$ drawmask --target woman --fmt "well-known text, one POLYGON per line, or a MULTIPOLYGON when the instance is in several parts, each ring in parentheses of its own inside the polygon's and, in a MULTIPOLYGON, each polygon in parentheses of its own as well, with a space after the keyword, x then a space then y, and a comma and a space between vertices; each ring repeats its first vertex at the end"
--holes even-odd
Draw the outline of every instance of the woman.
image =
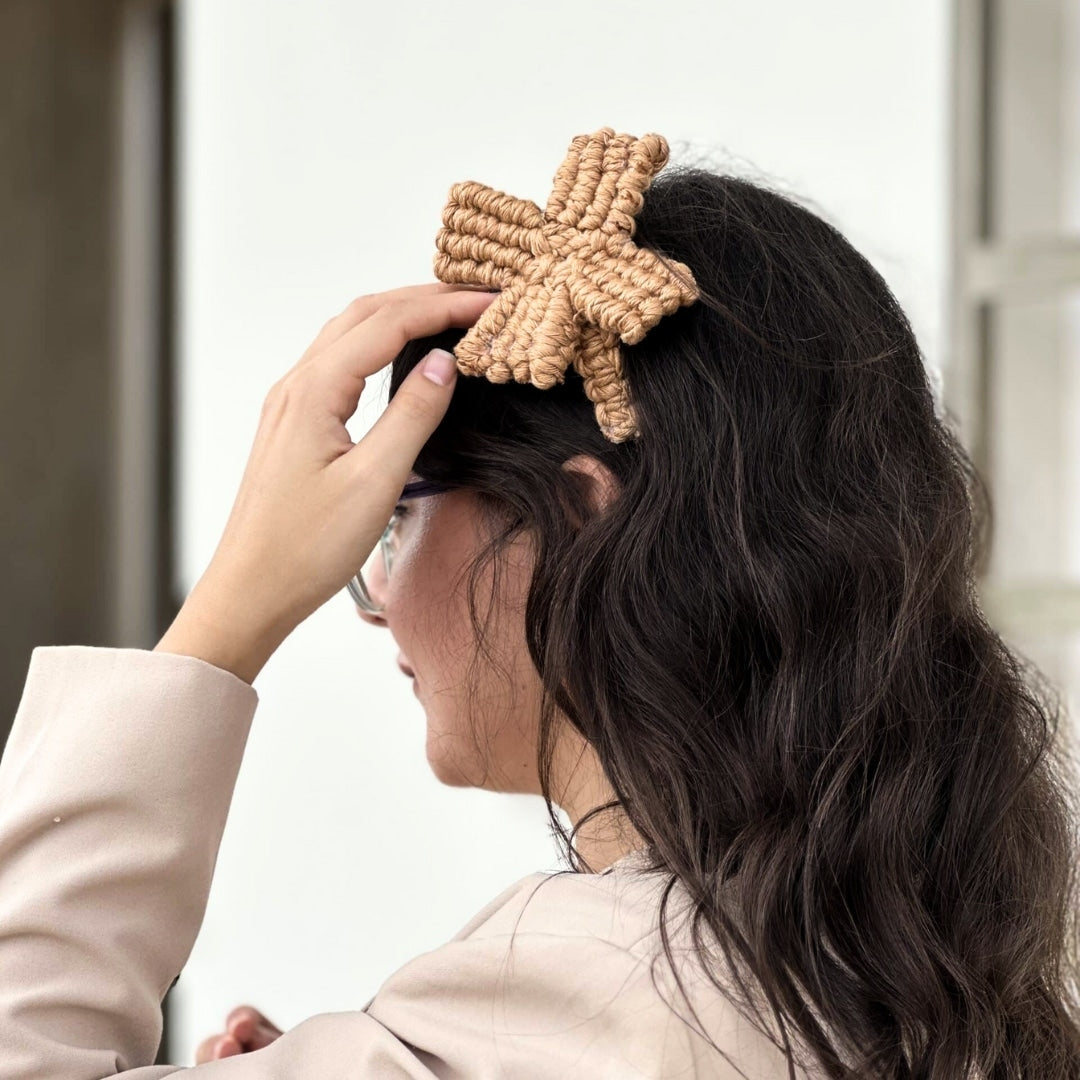
POLYGON ((1059 705, 985 622, 974 590, 983 494, 964 450, 939 416, 909 322, 880 276, 832 227, 788 198, 741 180, 686 167, 659 176, 637 218, 636 242, 692 267, 702 300, 669 316, 621 355, 642 438, 610 443, 575 373, 549 389, 454 376, 442 387, 419 375, 432 347, 452 348, 492 295, 436 284, 361 299, 328 324, 294 370, 271 390, 236 504, 211 564, 156 651, 36 648, 0 780, 0 1045, 10 1045, 0 1076, 153 1080, 177 1069, 151 1065, 160 1031, 158 1004, 194 942, 256 694, 250 683, 284 637, 343 584, 392 514, 393 562, 368 578, 368 621, 393 633, 428 719, 427 760, 443 783, 543 793, 571 870, 525 877, 492 901, 450 942, 395 971, 362 1010, 312 1017, 279 1037, 243 1012, 243 1035, 194 1071, 225 1080, 290 1077, 1041 1077, 1080 1077, 1075 991, 1072 775, 1056 735, 1059 705), (344 429, 367 377, 392 358, 391 404, 355 448, 344 429), (551 803, 567 811, 573 832, 564 833, 551 803))

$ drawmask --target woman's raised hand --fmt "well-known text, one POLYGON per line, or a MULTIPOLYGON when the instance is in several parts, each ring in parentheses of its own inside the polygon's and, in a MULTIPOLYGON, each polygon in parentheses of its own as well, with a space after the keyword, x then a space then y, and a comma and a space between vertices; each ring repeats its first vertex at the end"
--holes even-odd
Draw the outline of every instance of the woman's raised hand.
POLYGON ((250 683, 272 653, 303 620, 344 587, 377 544, 420 450, 446 413, 457 374, 452 356, 442 370, 442 382, 429 381, 428 357, 414 369, 364 437, 354 445, 344 425, 356 409, 368 378, 387 365, 408 341, 473 324, 498 294, 435 282, 358 298, 324 327, 294 367, 274 383, 267 395, 240 489, 214 556, 156 650, 191 654, 231 671, 250 683))
POLYGON ((284 1033, 252 1006, 242 1005, 235 1008, 228 1014, 225 1032, 210 1036, 200 1043, 196 1052, 196 1064, 201 1064, 214 1060, 262 1049, 284 1033))

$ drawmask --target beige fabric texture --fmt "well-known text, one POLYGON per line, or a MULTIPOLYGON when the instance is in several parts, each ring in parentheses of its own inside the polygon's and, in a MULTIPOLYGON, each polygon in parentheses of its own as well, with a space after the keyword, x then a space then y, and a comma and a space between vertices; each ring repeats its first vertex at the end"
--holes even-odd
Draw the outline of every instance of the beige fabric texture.
POLYGON ((637 344, 661 318, 698 299, 700 293, 689 267, 634 244, 635 219, 654 176, 669 160, 668 142, 657 133, 638 138, 605 127, 590 135, 576 135, 557 174, 545 209, 472 180, 452 185, 436 238, 435 275, 445 283, 483 286, 501 291, 454 349, 460 372, 502 383, 512 380, 545 389, 562 382, 571 363, 581 376, 604 436, 616 444, 641 435, 623 376, 619 343, 637 344))
MULTIPOLYGON (((719 1054, 673 1012, 689 1015, 664 964, 655 968, 660 994, 652 984, 649 960, 660 948, 656 922, 661 881, 643 872, 635 852, 599 875, 533 873, 514 883, 477 913, 450 941, 407 962, 369 996, 357 987, 358 1009, 310 1016, 264 1050, 192 1067, 153 1065, 161 1035, 160 1002, 186 964, 203 920, 220 843, 259 694, 233 674, 194 657, 132 649, 48 645, 34 649, 11 735, 0 763, 0 1080, 153 1080, 187 1070, 206 1080, 427 1080, 699 1078, 777 1080, 788 1075, 781 1053, 714 989, 680 968, 706 1029, 723 1051, 719 1054)), ((372 888, 395 889, 392 872, 371 881, 372 888)))

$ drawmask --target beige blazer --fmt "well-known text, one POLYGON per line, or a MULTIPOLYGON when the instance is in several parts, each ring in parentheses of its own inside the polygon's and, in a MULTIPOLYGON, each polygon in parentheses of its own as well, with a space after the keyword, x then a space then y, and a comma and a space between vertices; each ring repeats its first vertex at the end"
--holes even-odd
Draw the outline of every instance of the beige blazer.
MULTIPOLYGON (((196 658, 144 650, 51 645, 34 649, 13 729, 0 763, 0 1080, 153 1080, 186 1070, 204 1080, 423 1080, 709 1078, 777 1079, 788 1076, 782 1054, 711 986, 693 990, 692 1001, 722 1054, 711 1048, 672 1008, 689 1017, 665 963, 657 966, 654 987, 648 962, 660 946, 656 922, 661 882, 640 871, 635 853, 598 875, 531 873, 494 898, 448 942, 405 963, 357 1010, 311 1016, 263 1050, 185 1069, 153 1063, 161 1038, 161 1000, 184 966, 200 929, 226 818, 258 698, 254 688, 231 673, 196 658)), ((689 962, 682 976, 695 985, 689 962)))

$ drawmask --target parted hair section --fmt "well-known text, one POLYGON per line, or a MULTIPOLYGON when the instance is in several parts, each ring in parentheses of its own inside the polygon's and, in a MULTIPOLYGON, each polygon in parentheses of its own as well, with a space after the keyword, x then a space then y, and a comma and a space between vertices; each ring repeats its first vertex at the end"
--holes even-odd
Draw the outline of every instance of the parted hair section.
MULTIPOLYGON (((694 166, 671 165, 654 178, 636 215, 635 243, 691 271, 699 297, 660 318, 637 343, 619 342, 620 371, 639 435, 617 443, 606 437, 576 365, 548 387, 459 375, 450 408, 415 463, 419 475, 470 489, 490 539, 475 556, 479 569, 524 530, 534 540, 535 560, 524 618, 529 652, 544 687, 537 763, 552 829, 571 869, 582 865, 572 842, 589 815, 567 832, 550 801, 551 756, 558 724, 570 723, 594 746, 615 794, 613 805, 647 842, 651 867, 690 896, 704 965, 717 988, 792 1058, 805 1053, 828 1077, 1073 1078, 1080 1076, 1077 1016, 1077 768, 1058 692, 988 624, 978 601, 977 573, 990 542, 990 496, 934 393, 910 322, 880 274, 822 215, 765 185, 694 166), (598 507, 579 473, 561 466, 575 455, 590 455, 612 474, 614 496, 598 507)), ((431 346, 453 347, 465 334, 457 330, 408 344, 393 364, 391 393, 431 346)), ((480 574, 470 578, 470 608, 480 656, 491 596, 472 595, 480 574)))

